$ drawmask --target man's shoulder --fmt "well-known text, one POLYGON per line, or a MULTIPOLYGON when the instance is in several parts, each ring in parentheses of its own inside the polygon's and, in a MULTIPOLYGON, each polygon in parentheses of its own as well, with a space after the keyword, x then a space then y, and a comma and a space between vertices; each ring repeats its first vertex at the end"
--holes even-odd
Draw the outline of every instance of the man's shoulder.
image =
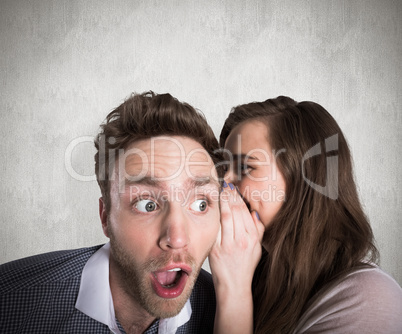
POLYGON ((64 281, 81 275, 82 270, 90 256, 96 252, 102 245, 72 250, 66 250, 50 252, 23 258, 0 265, 0 296, 16 290, 28 288, 37 285, 43 285, 58 281, 64 281))
POLYGON ((209 303, 215 303, 215 292, 212 278, 211 274, 203 269, 201 269, 197 280, 194 286, 192 297, 199 299, 201 299, 209 303))
POLYGON ((17 260, 0 266, 0 327, 2 333, 76 333, 80 332, 97 333, 110 333, 107 326, 89 317, 75 308, 75 304, 79 291, 82 271, 88 260, 101 246, 47 253, 17 260))
POLYGON ((200 273, 196 282, 192 293, 190 299, 192 310, 191 320, 176 333, 212 333, 214 321, 216 304, 215 293, 211 274, 201 268, 200 273))
POLYGON ((201 269, 197 280, 196 283, 196 285, 198 285, 203 288, 215 290, 214 289, 212 277, 212 276, 210 273, 203 269, 201 269))

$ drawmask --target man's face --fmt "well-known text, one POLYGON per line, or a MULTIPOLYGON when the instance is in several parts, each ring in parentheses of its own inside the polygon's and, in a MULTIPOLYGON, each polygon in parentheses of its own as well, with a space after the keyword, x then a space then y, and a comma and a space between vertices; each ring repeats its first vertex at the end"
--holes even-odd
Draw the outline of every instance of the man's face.
POLYGON ((110 274, 111 284, 116 281, 126 296, 132 300, 154 317, 163 318, 171 317, 179 313, 190 295, 201 266, 215 241, 220 224, 219 201, 219 185, 214 164, 205 149, 194 140, 184 137, 158 137, 135 142, 128 147, 124 155, 117 158, 113 174, 114 178, 111 182, 111 210, 107 215, 101 207, 101 214, 104 231, 111 241, 110 274))

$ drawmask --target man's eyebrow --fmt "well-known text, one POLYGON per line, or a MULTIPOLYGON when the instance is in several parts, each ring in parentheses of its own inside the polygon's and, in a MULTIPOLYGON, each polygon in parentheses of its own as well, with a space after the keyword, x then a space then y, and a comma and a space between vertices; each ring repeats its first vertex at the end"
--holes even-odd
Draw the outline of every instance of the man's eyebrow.
POLYGON ((157 178, 154 178, 150 176, 144 176, 146 177, 136 178, 138 177, 126 178, 122 181, 125 182, 122 184, 126 187, 134 185, 143 185, 153 187, 161 187, 163 186, 163 182, 157 180, 157 178))
MULTIPOLYGON (((143 177, 138 179, 133 177, 132 179, 126 177, 123 182, 125 187, 136 185, 141 185, 148 186, 156 188, 166 188, 166 184, 162 181, 158 180, 159 179, 154 177, 148 176, 143 177)), ((216 179, 209 177, 194 177, 186 181, 185 186, 189 188, 194 188, 206 186, 210 184, 215 185, 219 188, 221 184, 216 179)))
POLYGON ((186 186, 190 187, 191 188, 203 187, 212 184, 210 185, 214 185, 219 188, 220 187, 220 183, 215 178, 207 177, 195 177, 197 178, 193 178, 186 181, 186 186))

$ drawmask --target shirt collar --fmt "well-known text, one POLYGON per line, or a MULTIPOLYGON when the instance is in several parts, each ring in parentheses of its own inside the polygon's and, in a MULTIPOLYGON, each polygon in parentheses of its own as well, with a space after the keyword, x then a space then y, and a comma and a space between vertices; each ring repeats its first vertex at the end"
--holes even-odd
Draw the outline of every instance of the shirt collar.
MULTIPOLYGON (((84 267, 82 274, 79 292, 75 307, 82 312, 92 318, 108 326, 111 331, 116 334, 121 334, 116 323, 114 308, 109 282, 109 265, 110 243, 108 242, 91 256, 84 267)), ((177 316, 160 320, 158 334, 167 334, 176 333, 177 328, 189 321, 192 311, 190 300, 187 300, 185 305, 177 316)))

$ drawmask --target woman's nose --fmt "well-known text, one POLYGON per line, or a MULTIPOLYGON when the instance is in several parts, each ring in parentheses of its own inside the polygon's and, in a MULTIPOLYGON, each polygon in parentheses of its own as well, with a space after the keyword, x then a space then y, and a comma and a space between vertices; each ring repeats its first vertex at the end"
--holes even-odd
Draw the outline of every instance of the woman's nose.
POLYGON ((236 185, 238 181, 236 174, 235 172, 234 174, 233 168, 229 168, 225 173, 224 177, 224 181, 228 184, 231 183, 235 185, 236 185))

